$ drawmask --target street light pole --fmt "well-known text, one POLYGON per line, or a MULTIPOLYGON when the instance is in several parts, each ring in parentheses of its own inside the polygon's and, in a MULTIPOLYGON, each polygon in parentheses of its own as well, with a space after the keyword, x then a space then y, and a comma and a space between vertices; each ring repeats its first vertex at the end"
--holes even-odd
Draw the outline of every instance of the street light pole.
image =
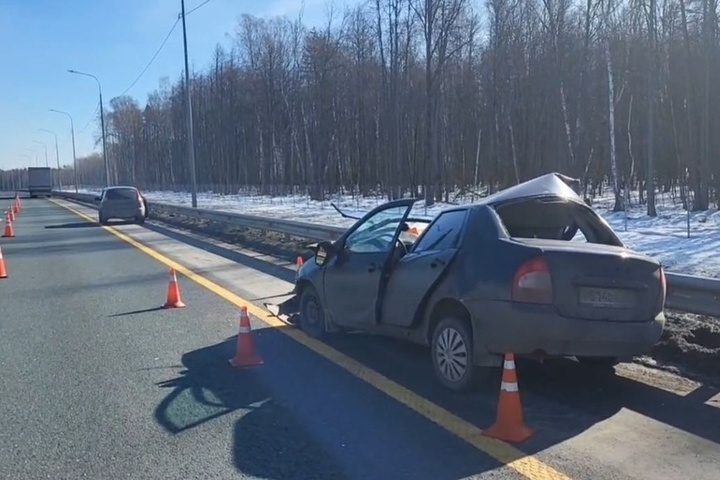
POLYGON ((66 115, 70 119, 71 133, 72 144, 73 152, 73 162, 74 176, 75 192, 78 193, 78 178, 77 163, 75 143, 74 130, 74 124, 72 116, 67 112, 54 109, 49 109, 50 111, 66 115))
POLYGON ((40 129, 38 130, 54 134, 55 140, 56 160, 58 172, 57 174, 58 182, 58 186, 60 190, 62 190, 61 167, 59 159, 58 138, 56 132, 46 129, 40 129))
POLYGON ((49 165, 47 153, 47 147, 45 143, 40 141, 34 140, 33 141, 34 143, 38 143, 43 145, 44 146, 45 158, 46 167, 49 167, 49 165))
POLYGON ((193 130, 193 121, 189 71, 186 27, 185 2, 181 0, 181 11, 183 30, 184 58, 185 68, 186 105, 187 129, 187 144, 191 185, 191 200, 192 208, 197 208, 197 194, 194 145, 193 130))
POLYGON ((70 73, 87 76, 93 78, 97 83, 99 90, 100 109, 101 121, 102 140, 103 150, 103 158, 105 167, 106 181, 106 186, 110 186, 110 173, 106 151, 106 137, 104 121, 104 115, 102 93, 101 83, 97 77, 91 74, 86 73, 73 70, 68 70, 69 74, 70 73))

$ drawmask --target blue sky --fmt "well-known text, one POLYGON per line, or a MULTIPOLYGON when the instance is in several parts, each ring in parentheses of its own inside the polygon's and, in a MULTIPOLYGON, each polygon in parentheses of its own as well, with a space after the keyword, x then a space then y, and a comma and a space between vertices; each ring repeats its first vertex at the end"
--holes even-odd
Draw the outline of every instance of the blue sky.
MULTIPOLYGON (((99 134, 99 127, 91 119, 98 105, 98 84, 91 78, 66 72, 71 69, 92 74, 101 80, 105 107, 131 84, 147 64, 170 30, 180 10, 180 0, 0 0, 0 169, 35 165, 35 154, 40 165, 45 166, 45 148, 38 141, 46 143, 50 165, 56 165, 54 136, 40 128, 57 132, 61 165, 72 165, 72 149, 69 120, 66 116, 48 111, 52 108, 70 113, 74 121, 78 158, 93 152, 94 135, 99 134)), ((187 17, 190 70, 203 70, 210 62, 216 44, 229 45, 239 16, 244 13, 260 16, 273 15, 298 16, 302 4, 301 0, 211 0, 187 17)), ((128 93, 143 103, 164 76, 174 81, 183 71, 182 29, 180 23, 150 68, 128 93)), ((328 0, 304 0, 304 21, 309 25, 322 23, 326 17, 328 0)), ((188 12, 206 0, 185 0, 188 12)), ((360 0, 335 0, 335 7, 356 3, 360 0)))

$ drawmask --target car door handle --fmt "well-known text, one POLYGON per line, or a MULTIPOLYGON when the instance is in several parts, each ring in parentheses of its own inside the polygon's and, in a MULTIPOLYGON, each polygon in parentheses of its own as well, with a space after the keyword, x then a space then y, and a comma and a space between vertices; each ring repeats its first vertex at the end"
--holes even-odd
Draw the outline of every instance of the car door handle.
POLYGON ((368 266, 367 271, 370 273, 372 273, 378 269, 377 265, 373 263, 368 266))
POLYGON ((444 261, 439 259, 435 259, 430 263, 430 267, 432 268, 436 268, 439 266, 443 266, 447 263, 444 261))

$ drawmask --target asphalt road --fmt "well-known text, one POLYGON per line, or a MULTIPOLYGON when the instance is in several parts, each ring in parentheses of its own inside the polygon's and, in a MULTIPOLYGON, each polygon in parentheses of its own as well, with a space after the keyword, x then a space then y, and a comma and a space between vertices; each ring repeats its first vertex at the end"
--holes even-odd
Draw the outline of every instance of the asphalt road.
MULTIPOLYGON (((152 257, 103 228, 46 200, 26 200, 14 225, 16 238, 0 240, 10 278, 0 281, 0 472, 0 478, 98 478, 439 479, 481 478, 666 479, 716 479, 720 466, 720 415, 717 388, 639 366, 624 365, 614 379, 590 379, 571 361, 542 366, 520 364, 520 385, 526 422, 537 430, 531 439, 515 448, 475 440, 494 418, 497 386, 474 395, 454 396, 439 389, 433 379, 426 350, 397 342, 357 335, 339 336, 321 348, 303 344, 297 332, 273 328, 254 317, 254 340, 266 364, 248 370, 233 370, 226 361, 234 351, 238 311, 231 294, 258 305, 290 290, 293 268, 284 262, 156 225, 119 225, 113 229, 157 252, 152 257), (167 266, 157 259, 179 262, 192 275, 179 277, 185 309, 161 310, 168 282, 167 266), (346 366, 353 360, 360 366, 349 373, 346 366)), ((93 210, 64 202, 74 209, 95 217, 93 210)))

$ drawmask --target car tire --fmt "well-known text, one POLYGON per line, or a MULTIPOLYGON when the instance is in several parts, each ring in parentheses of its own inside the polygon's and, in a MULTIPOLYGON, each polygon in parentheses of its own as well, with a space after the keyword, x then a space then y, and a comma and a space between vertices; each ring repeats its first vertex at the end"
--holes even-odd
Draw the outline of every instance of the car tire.
POLYGON ((464 393, 476 390, 484 380, 489 377, 490 370, 485 367, 476 366, 473 362, 473 340, 470 328, 466 322, 454 317, 446 317, 439 322, 433 332, 431 343, 431 358, 436 377, 443 386, 452 391, 459 393, 464 393))
POLYGON ((326 332, 325 318, 322 303, 315 288, 308 285, 303 290, 301 294, 299 319, 298 324, 303 332, 311 337, 319 339, 325 336, 326 332))
POLYGON ((135 222, 140 225, 144 224, 145 220, 145 217, 141 215, 138 216, 134 218, 135 222))
POLYGON ((106 225, 108 223, 108 219, 102 215, 99 215, 98 219, 100 224, 102 225, 106 225))

